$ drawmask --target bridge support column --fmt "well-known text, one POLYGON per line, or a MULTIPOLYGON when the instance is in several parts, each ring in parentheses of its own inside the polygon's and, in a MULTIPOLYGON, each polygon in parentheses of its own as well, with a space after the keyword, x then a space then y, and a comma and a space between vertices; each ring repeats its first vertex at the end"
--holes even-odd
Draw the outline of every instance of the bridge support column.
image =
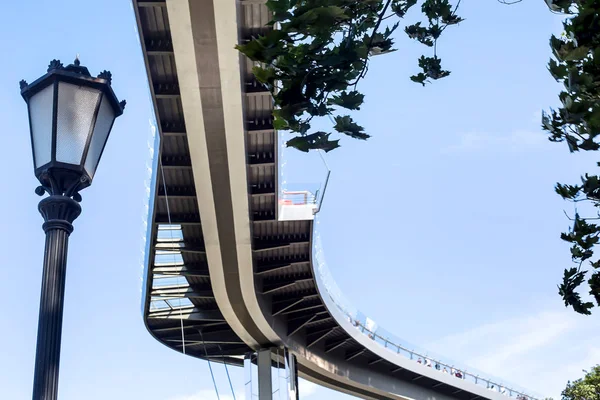
POLYGON ((262 349, 255 353, 251 353, 247 354, 244 361, 244 365, 246 377, 245 384, 246 399, 270 400, 283 398, 287 400, 299 400, 298 381, 298 374, 295 356, 286 349, 280 348, 270 348, 266 349, 262 349), (272 374, 275 367, 276 375, 272 374))
POLYGON ((272 400, 273 387, 272 382, 272 353, 271 349, 262 349, 257 352, 258 381, 258 390, 259 400, 272 400))
POLYGON ((288 349, 284 349, 285 369, 287 374, 288 394, 289 400, 299 400, 298 377, 298 371, 297 367, 296 358, 288 349))

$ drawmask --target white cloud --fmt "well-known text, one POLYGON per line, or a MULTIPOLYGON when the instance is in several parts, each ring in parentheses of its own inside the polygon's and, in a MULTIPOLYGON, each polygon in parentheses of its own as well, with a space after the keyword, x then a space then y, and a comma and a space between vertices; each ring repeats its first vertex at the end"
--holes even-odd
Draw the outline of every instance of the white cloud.
POLYGON ((594 334, 600 326, 598 319, 578 315, 569 309, 553 311, 542 311, 532 315, 513 318, 486 324, 467 331, 449 336, 430 344, 426 348, 461 361, 460 365, 471 366, 488 373, 480 376, 500 377, 532 391, 536 394, 558 398, 567 381, 584 376, 581 369, 588 369, 600 361, 600 346, 594 342, 594 334))
MULTIPOLYGON (((554 342, 562 335, 573 329, 574 325, 568 323, 567 313, 558 313, 545 312, 532 317, 511 320, 485 327, 485 336, 486 342, 490 339, 490 335, 496 335, 494 347, 486 351, 480 356, 474 358, 469 362, 480 367, 484 370, 499 370, 516 357, 521 357, 529 352, 554 342)), ((481 328, 475 331, 481 332, 481 328)))
POLYGON ((442 152, 448 153, 478 151, 487 150, 485 151, 495 150, 516 152, 521 151, 527 151, 532 149, 539 148, 548 143, 547 135, 540 131, 536 132, 524 130, 517 130, 505 135, 500 134, 480 133, 471 132, 461 135, 458 143, 445 148, 442 152))

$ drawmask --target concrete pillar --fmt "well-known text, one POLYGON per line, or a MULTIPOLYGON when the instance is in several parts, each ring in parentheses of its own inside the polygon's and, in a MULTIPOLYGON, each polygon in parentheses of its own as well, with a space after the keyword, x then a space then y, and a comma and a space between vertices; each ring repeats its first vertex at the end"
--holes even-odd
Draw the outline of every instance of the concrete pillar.
POLYGON ((262 349, 257 352, 258 381, 258 388, 259 400, 272 400, 272 375, 271 368, 272 366, 271 349, 262 349))

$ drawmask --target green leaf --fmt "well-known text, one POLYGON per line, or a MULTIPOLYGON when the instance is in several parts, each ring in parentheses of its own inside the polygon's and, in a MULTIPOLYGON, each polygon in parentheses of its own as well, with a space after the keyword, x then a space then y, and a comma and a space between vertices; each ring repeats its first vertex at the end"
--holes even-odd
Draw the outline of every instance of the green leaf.
POLYGON ((559 287, 559 294, 563 299, 566 307, 570 305, 576 312, 586 315, 591 314, 591 308, 593 308, 593 303, 587 302, 583 303, 579 294, 574 290, 584 281, 585 275, 585 271, 580 271, 574 267, 569 269, 565 269, 563 278, 563 282, 559 287))
POLYGON ((590 285, 590 290, 589 294, 592 295, 596 302, 599 307, 600 305, 600 272, 595 272, 590 278, 588 281, 589 287, 590 285))
POLYGON ((291 7, 291 5, 290 0, 267 0, 266 3, 267 8, 274 13, 286 13, 291 7))
POLYGON ((414 24, 405 27, 405 31, 409 38, 417 40, 422 43, 430 47, 434 45, 433 39, 428 29, 421 26, 421 21, 414 24))
POLYGON ((427 76, 423 73, 419 73, 419 74, 411 76, 410 78, 413 82, 420 83, 424 86, 425 86, 427 80, 427 76))
POLYGON ((258 66, 252 67, 252 71, 254 75, 258 81, 264 84, 272 84, 276 77, 276 72, 274 68, 265 68, 258 66))
POLYGON ((565 185, 558 183, 557 183, 555 187, 555 192, 565 199, 574 199, 578 197, 579 193, 582 188, 581 186, 573 185, 565 185))
POLYGON ((392 10, 399 18, 403 18, 408 10, 417 3, 417 0, 394 0, 391 5, 392 10))
POLYGON ((428 79, 437 80, 449 76, 451 72, 441 69, 441 59, 435 56, 433 57, 429 57, 421 56, 418 62, 418 66, 422 68, 423 72, 416 75, 411 76, 411 80, 425 85, 428 79))
POLYGON ((448 0, 425 0, 422 5, 422 10, 425 15, 431 20, 439 18, 445 18, 449 17, 452 13, 450 4, 448 0))
POLYGON ((576 61, 580 60, 584 58, 588 55, 589 49, 589 48, 582 46, 581 47, 577 47, 571 51, 570 51, 562 58, 566 61, 576 61))
POLYGON ((329 100, 329 104, 338 106, 346 108, 352 110, 360 110, 360 107, 363 103, 364 99, 364 95, 356 91, 348 92, 344 91, 339 95, 333 96, 333 98, 329 100))
POLYGON ((335 119, 336 124, 334 127, 335 130, 339 132, 347 135, 354 138, 364 140, 368 139, 371 136, 364 132, 364 128, 355 123, 350 116, 336 116, 335 119))
POLYGON ((277 118, 277 116, 273 121, 273 128, 277 130, 284 130, 289 129, 289 126, 287 121, 281 118, 277 118))
POLYGON ((568 146, 570 152, 575 152, 579 150, 578 142, 576 138, 574 136, 570 135, 566 134, 568 135, 565 135, 565 139, 566 139, 568 146))
POLYGON ((551 75, 558 81, 565 79, 567 75, 568 70, 566 65, 557 63, 555 60, 551 59, 548 65, 548 69, 551 75))
POLYGON ((338 147, 339 147, 338 140, 329 140, 330 133, 321 132, 317 132, 312 134, 303 136, 298 136, 291 139, 287 141, 286 146, 288 147, 292 147, 304 152, 309 152, 309 150, 318 149, 325 150, 323 151, 328 152, 338 147))
POLYGON ((592 151, 600 149, 600 145, 597 144, 597 143, 590 139, 586 139, 579 144, 579 148, 583 150, 588 150, 588 151, 592 150, 592 151))
POLYGON ((297 17, 297 22, 301 27, 308 28, 308 25, 313 25, 322 28, 340 21, 346 20, 349 18, 344 9, 337 6, 322 6, 313 8, 297 17))

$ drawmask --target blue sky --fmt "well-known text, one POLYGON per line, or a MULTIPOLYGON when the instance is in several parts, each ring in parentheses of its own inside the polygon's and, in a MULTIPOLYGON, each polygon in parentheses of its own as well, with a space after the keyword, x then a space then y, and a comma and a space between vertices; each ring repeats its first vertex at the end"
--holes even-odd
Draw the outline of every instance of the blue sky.
MULTIPOLYGON (((532 0, 508 7, 491 0, 464 2, 461 8, 466 21, 459 27, 447 30, 437 49, 453 75, 425 88, 409 82, 423 47, 399 35, 398 52, 373 59, 368 78, 359 86, 368 97, 357 118, 374 136, 366 143, 343 139, 342 148, 327 156, 333 174, 320 218, 321 234, 329 267, 346 296, 383 327, 408 341, 554 398, 569 379, 576 378, 600 359, 600 347, 593 339, 600 325, 599 316, 582 317, 564 309, 555 291, 563 268, 569 264, 568 249, 557 236, 568 224, 561 210, 568 207, 552 192, 555 181, 575 181, 582 172, 592 170, 595 157, 569 154, 564 146, 548 143, 539 127, 540 110, 554 104, 559 89, 546 71, 549 33, 560 31, 559 19, 547 11, 543 2, 532 0)), ((92 72, 111 69, 116 95, 129 101, 124 115, 117 121, 92 187, 83 191, 83 209, 70 243, 60 387, 61 400, 96 399, 198 400, 215 398, 206 362, 183 356, 161 346, 145 331, 140 314, 142 226, 150 110, 147 83, 132 11, 127 0, 105 0, 102 4, 65 0, 58 2, 12 2, 5 7, 0 42, 7 51, 0 81, 0 106, 5 118, 0 163, 5 189, 0 204, 5 213, 0 238, 5 253, 0 288, 6 303, 0 331, 0 397, 18 400, 30 398, 44 238, 37 206, 25 104, 19 96, 18 80, 38 78, 53 57, 69 63, 77 53, 92 72)), ((324 172, 317 156, 286 152, 288 182, 319 182, 324 172)), ((302 383, 303 399, 332 400, 348 397, 308 383, 302 383)), ((229 392, 223 365, 213 366, 222 398, 229 392)), ((244 391, 242 370, 230 369, 235 390, 244 391)))

